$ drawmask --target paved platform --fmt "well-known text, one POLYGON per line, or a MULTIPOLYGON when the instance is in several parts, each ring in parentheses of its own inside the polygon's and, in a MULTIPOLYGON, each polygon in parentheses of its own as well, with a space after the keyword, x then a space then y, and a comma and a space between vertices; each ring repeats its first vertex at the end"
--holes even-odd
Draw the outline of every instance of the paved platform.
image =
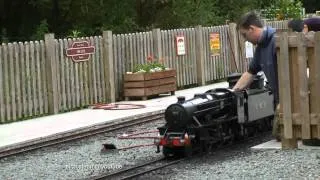
MULTIPOLYGON (((259 150, 260 149, 281 149, 281 142, 279 142, 275 140, 271 140, 271 141, 266 142, 258 145, 256 146, 251 147, 251 149, 259 150)), ((302 141, 298 141, 298 149, 316 149, 320 150, 320 146, 307 146, 302 144, 302 141)))
POLYGON ((165 110, 168 105, 177 102, 177 96, 185 96, 187 99, 192 98, 195 93, 202 93, 210 89, 228 87, 228 82, 222 82, 205 86, 177 91, 174 96, 168 96, 170 95, 143 101, 122 101, 116 103, 122 103, 141 104, 146 106, 147 108, 126 110, 115 110, 87 109, 43 117, 7 124, 0 125, 0 149, 10 147, 35 140, 57 136, 63 133, 69 132, 71 133, 80 129, 93 127, 94 126, 135 116, 144 115, 165 110))

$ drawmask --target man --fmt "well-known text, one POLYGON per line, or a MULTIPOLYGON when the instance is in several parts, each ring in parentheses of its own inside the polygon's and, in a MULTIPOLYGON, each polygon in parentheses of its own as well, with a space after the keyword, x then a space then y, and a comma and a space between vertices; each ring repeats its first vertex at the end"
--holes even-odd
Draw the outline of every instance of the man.
MULTIPOLYGON (((274 95, 274 100, 275 108, 279 103, 278 80, 277 62, 275 40, 274 35, 276 30, 270 27, 264 27, 261 21, 257 15, 253 12, 249 12, 241 17, 237 24, 237 28, 245 39, 250 42, 256 45, 256 49, 252 60, 249 65, 248 71, 244 73, 233 88, 234 91, 242 90, 248 87, 253 81, 254 75, 256 75, 259 71, 263 71, 267 79, 271 89, 274 95)), ((276 118, 274 122, 273 135, 278 138, 279 134, 278 131, 278 127, 276 118)))
POLYGON ((318 17, 314 17, 306 19, 302 22, 304 23, 304 28, 303 32, 316 31, 320 31, 320 18, 318 17))
POLYGON ((297 19, 292 19, 294 20, 290 20, 288 23, 288 29, 295 32, 303 32, 301 31, 305 32, 307 29, 307 24, 306 26, 303 22, 303 20, 297 19))
POLYGON ((292 30, 293 31, 298 32, 302 32, 306 33, 310 31, 320 31, 320 17, 312 17, 304 20, 296 19, 294 19, 289 21, 288 24, 288 28, 292 30))

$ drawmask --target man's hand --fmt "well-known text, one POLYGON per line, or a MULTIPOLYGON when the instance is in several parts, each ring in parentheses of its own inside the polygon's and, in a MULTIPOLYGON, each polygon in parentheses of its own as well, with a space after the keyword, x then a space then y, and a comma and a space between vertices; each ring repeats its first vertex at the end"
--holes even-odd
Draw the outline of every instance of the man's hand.
POLYGON ((235 88, 233 87, 232 91, 235 92, 242 91, 238 88, 235 88))
POLYGON ((241 77, 233 88, 233 90, 238 91, 240 91, 244 89, 250 85, 252 83, 254 75, 248 72, 245 72, 241 77))

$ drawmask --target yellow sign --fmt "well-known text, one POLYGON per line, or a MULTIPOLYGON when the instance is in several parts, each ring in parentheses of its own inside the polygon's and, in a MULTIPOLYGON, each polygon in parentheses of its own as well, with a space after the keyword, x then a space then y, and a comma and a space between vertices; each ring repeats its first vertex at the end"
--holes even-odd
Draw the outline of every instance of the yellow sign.
POLYGON ((220 54, 220 37, 219 33, 210 33, 210 50, 211 56, 219 56, 220 54))

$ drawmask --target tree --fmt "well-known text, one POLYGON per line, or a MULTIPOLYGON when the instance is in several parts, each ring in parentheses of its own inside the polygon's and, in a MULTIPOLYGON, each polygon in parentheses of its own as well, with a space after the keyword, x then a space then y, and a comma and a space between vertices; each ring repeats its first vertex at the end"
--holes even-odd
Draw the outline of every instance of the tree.
POLYGON ((318 0, 302 0, 303 7, 305 7, 306 13, 315 13, 315 11, 320 10, 320 1, 318 0))
POLYGON ((279 20, 290 19, 290 18, 295 19, 301 19, 302 17, 302 4, 300 0, 293 1, 289 0, 279 0, 272 4, 270 8, 267 9, 267 13, 266 18, 271 19, 275 19, 279 20))
POLYGON ((171 29, 189 27, 199 25, 208 26, 224 24, 226 20, 236 21, 239 16, 245 12, 252 10, 268 7, 275 4, 276 0, 262 0, 258 1, 254 0, 160 0, 124 0, 120 1, 116 0, 0 0, 1 15, 0 19, 1 39, 11 41, 37 39, 41 38, 42 34, 48 32, 55 33, 56 38, 101 35, 103 30, 111 30, 115 33, 125 33, 149 30, 153 28, 171 29))

